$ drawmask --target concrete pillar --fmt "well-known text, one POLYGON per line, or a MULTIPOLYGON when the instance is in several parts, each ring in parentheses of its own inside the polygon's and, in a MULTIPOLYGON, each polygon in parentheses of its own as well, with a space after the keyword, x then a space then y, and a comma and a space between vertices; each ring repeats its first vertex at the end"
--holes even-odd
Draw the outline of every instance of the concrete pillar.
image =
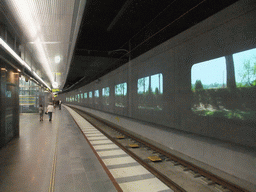
POLYGON ((232 53, 231 55, 225 56, 226 62, 227 78, 227 87, 233 89, 235 89, 236 88, 235 73, 233 58, 233 57, 232 53))

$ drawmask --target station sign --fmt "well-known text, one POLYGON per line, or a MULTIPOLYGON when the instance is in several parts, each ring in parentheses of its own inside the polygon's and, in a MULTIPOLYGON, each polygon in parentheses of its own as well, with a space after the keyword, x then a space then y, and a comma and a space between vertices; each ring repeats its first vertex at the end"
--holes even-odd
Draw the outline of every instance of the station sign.
POLYGON ((61 90, 57 89, 52 89, 52 92, 59 92, 61 90))

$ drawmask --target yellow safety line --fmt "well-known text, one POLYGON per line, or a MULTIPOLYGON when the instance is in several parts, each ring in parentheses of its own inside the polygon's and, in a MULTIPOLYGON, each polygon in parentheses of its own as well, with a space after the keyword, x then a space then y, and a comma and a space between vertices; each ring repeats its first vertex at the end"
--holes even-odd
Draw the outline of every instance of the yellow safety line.
POLYGON ((49 190, 47 191, 51 192, 54 192, 55 180, 56 169, 57 157, 57 152, 58 136, 58 131, 59 127, 58 127, 57 131, 56 135, 57 133, 56 137, 55 150, 53 160, 53 162, 51 176, 49 190))

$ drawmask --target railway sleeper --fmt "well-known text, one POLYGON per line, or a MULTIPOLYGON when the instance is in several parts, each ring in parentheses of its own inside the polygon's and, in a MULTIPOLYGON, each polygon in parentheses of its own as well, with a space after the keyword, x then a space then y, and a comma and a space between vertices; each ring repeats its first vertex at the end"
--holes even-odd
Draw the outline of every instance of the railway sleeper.
POLYGON ((218 184, 215 184, 215 187, 218 191, 223 192, 230 192, 232 191, 223 186, 218 184))
POLYGON ((201 179, 201 180, 208 185, 212 185, 215 184, 212 180, 207 178, 203 176, 199 178, 201 179))
POLYGON ((192 170, 189 170, 189 173, 193 175, 194 178, 197 178, 203 176, 199 174, 199 173, 192 170))
POLYGON ((187 167, 185 167, 184 166, 183 171, 189 171, 191 170, 187 167))

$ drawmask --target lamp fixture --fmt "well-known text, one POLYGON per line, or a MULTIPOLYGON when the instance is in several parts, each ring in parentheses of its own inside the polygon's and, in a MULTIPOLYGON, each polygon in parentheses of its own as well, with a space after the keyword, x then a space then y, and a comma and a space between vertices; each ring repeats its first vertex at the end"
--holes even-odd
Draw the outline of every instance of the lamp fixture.
POLYGON ((60 63, 60 58, 61 60, 60 56, 55 56, 55 63, 58 63, 56 64, 60 63))
MULTIPOLYGON (((16 59, 21 65, 25 67, 30 71, 32 72, 32 70, 30 66, 23 60, 20 57, 17 53, 14 53, 16 52, 12 50, 7 43, 6 44, 2 38, 0 38, 0 45, 2 45, 2 47, 16 59)), ((44 85, 50 89, 52 89, 36 74, 33 70, 33 73, 44 85)))
POLYGON ((55 81, 52 85, 53 88, 58 88, 58 83, 56 82, 55 81))
POLYGON ((7 43, 6 44, 2 38, 0 38, 0 45, 2 45, 6 51, 7 51, 18 60, 21 64, 22 65, 25 67, 30 71, 31 71, 31 67, 24 61, 11 49, 7 43))

